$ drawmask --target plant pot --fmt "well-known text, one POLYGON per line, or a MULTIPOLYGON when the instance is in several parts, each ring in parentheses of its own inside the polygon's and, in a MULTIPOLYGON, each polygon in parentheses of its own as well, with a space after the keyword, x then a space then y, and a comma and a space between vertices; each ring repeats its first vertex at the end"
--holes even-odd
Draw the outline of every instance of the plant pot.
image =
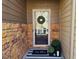
POLYGON ((49 53, 49 56, 54 56, 53 53, 49 53))
POLYGON ((49 53, 49 56, 56 57, 56 53, 49 53))

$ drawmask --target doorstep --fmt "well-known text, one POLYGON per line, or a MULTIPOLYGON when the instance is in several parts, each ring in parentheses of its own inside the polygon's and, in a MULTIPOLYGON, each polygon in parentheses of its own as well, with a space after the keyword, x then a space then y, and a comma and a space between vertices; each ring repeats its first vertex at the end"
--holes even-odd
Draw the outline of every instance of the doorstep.
POLYGON ((50 56, 47 54, 32 54, 33 50, 47 50, 47 48, 30 48, 25 54, 23 57, 23 59, 64 59, 64 57, 62 53, 60 57, 56 57, 50 56))

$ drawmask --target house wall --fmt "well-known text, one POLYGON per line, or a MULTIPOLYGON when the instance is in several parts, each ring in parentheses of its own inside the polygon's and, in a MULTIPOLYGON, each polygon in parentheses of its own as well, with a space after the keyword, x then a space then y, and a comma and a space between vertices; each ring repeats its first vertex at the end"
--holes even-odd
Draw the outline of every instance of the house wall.
POLYGON ((26 10, 24 9, 26 9, 25 5, 26 7, 25 3, 26 4, 25 0, 1 0, 3 1, 2 4, 3 5, 2 8, 3 9, 2 14, 3 12, 2 21, 3 21, 2 24, 2 55, 3 59, 22 59, 22 57, 26 51, 28 47, 27 44, 27 40, 26 42, 27 38, 27 30, 26 19, 25 15, 26 17, 26 10))
POLYGON ((28 32, 27 30, 28 34, 27 33, 28 37, 27 35, 28 40, 29 44, 30 42, 29 47, 32 47, 33 35, 32 37, 33 33, 33 29, 32 31, 33 28, 33 24, 32 15, 32 10, 35 9, 51 9, 51 21, 50 19, 51 24, 50 22, 51 28, 50 26, 51 32, 51 40, 54 39, 59 39, 59 0, 27 0, 26 5, 27 11, 26 9, 27 13, 27 22, 28 32), (55 32, 55 30, 56 30, 56 31, 55 32))
MULTIPOLYGON (((2 18, 3 18, 2 22, 3 20, 2 27, 2 49, 3 59, 21 59, 24 54, 24 53, 28 48, 32 47, 33 36, 31 35, 33 35, 32 32, 33 34, 32 28, 33 30, 32 15, 32 9, 41 9, 39 8, 45 9, 49 9, 50 7, 51 11, 51 24, 50 22, 51 26, 51 40, 54 39, 59 39, 59 37, 62 43, 62 46, 65 58, 66 59, 70 59, 71 52, 70 48, 71 50, 71 45, 70 47, 71 41, 72 21, 72 0, 59 0, 61 1, 57 0, 26 0, 28 1, 22 0, 3 0, 2 4, 3 6, 2 5, 3 12, 2 10, 3 15, 2 18), (60 33, 59 31, 60 29, 60 33)), ((75 54, 75 49, 74 51, 75 54)), ((74 47, 75 48, 75 44, 74 47)))
POLYGON ((75 42, 74 43, 75 36, 74 38, 75 34, 74 36, 75 32, 74 33, 75 25, 74 27, 75 22, 75 18, 73 20, 73 17, 75 17, 75 13, 73 10, 74 8, 73 7, 73 3, 72 5, 73 1, 71 0, 60 0, 60 5, 59 9, 60 7, 59 11, 60 21, 59 20, 60 24, 60 39, 62 43, 62 48, 64 53, 65 59, 74 59, 73 55, 74 57, 73 53, 74 55, 73 51, 73 47, 75 42), (74 13, 73 14, 73 12, 74 12, 74 13))

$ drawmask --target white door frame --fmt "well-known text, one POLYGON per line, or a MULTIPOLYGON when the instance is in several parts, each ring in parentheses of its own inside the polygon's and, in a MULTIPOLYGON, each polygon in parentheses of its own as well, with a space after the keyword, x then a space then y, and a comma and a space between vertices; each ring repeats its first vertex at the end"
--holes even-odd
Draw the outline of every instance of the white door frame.
POLYGON ((50 44, 50 24, 51 16, 50 18, 51 14, 51 10, 49 9, 33 9, 32 12, 33 26, 33 47, 43 47, 51 45, 50 44), (37 11, 48 11, 49 12, 49 16, 48 27, 49 27, 48 30, 48 44, 46 45, 35 45, 35 22, 34 13, 37 11))

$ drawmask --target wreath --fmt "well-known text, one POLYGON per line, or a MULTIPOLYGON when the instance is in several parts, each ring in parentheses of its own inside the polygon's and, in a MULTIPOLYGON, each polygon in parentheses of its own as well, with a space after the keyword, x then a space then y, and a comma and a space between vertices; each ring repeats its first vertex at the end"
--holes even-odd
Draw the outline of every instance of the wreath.
POLYGON ((45 22, 45 18, 43 16, 39 16, 37 19, 37 21, 39 24, 43 24, 45 22))

